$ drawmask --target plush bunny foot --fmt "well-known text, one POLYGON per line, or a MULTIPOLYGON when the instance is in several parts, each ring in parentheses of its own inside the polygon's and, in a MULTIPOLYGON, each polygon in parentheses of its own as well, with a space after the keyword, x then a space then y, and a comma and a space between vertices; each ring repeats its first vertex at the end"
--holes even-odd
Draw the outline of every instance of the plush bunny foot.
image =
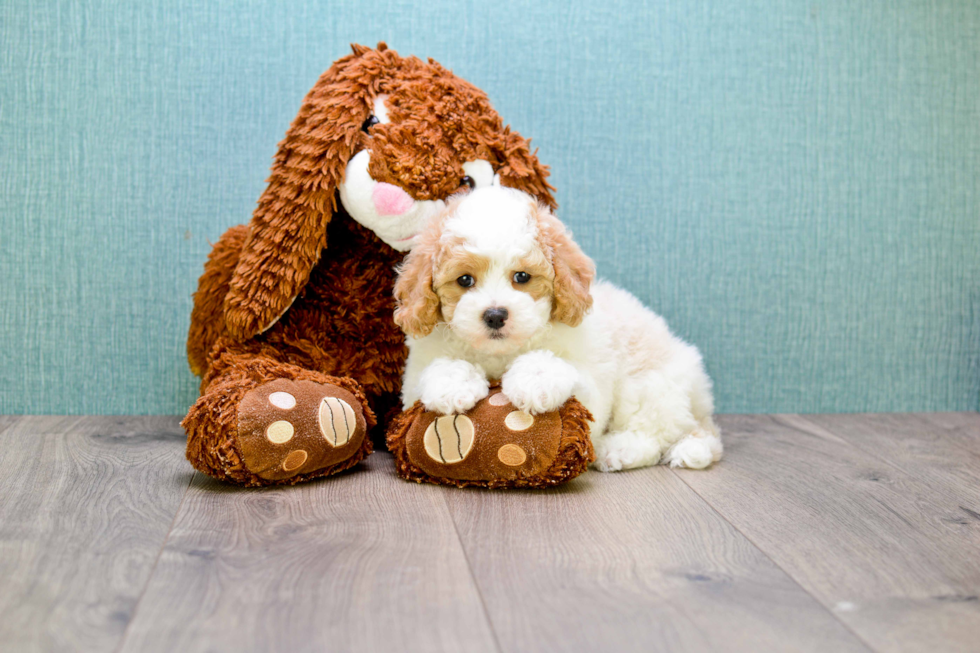
POLYGON ((354 465, 371 451, 370 439, 365 438, 366 424, 360 403, 350 392, 337 386, 305 380, 278 379, 259 386, 245 394, 239 405, 237 449, 247 470, 264 480, 275 482, 326 475, 354 465))
POLYGON ((571 398, 557 410, 536 415, 519 410, 497 386, 471 409, 462 413, 443 415, 427 411, 421 401, 397 417, 388 428, 387 447, 395 455, 397 472, 407 480, 460 486, 501 487, 549 487, 565 482, 581 474, 595 457, 588 432, 591 414, 576 400, 571 398))

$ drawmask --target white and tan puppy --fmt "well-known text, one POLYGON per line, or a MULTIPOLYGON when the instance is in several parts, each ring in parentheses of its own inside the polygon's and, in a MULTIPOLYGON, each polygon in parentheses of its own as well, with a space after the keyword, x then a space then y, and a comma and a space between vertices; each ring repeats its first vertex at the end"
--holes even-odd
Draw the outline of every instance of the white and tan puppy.
POLYGON ((593 284, 594 265, 572 240, 563 225, 530 195, 493 185, 450 200, 445 210, 426 227, 405 261, 395 287, 397 324, 407 333, 409 351, 401 397, 406 408, 419 399, 428 410, 444 414, 465 412, 488 394, 488 379, 501 379, 502 391, 517 408, 535 414, 556 410, 574 394, 595 417, 592 432, 600 471, 615 471, 660 463, 701 469, 720 459, 723 445, 713 419, 711 384, 697 349, 673 335, 663 320, 625 291, 601 280, 593 284))

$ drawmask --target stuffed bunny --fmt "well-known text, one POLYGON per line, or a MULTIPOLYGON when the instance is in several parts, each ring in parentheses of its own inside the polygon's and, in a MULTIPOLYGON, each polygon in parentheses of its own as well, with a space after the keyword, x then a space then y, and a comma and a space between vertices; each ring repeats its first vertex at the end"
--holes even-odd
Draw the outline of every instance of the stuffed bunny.
POLYGON ((371 431, 382 440, 385 425, 399 410, 400 377, 406 356, 404 337, 393 321, 395 268, 428 218, 443 208, 445 199, 462 190, 496 184, 519 188, 554 207, 546 170, 531 151, 527 140, 503 125, 484 93, 432 61, 404 58, 381 42, 375 50, 359 45, 325 72, 307 95, 276 154, 268 183, 249 224, 230 228, 213 247, 194 298, 187 350, 192 371, 202 377, 201 394, 182 423, 188 434, 187 457, 195 468, 222 480, 246 486, 295 483, 349 469, 372 451, 371 431))

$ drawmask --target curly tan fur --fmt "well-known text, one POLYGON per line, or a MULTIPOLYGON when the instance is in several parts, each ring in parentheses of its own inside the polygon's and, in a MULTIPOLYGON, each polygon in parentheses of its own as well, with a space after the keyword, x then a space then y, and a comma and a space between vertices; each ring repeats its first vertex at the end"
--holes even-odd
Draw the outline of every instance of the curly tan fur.
POLYGON ((519 188, 554 206, 546 168, 539 163, 527 140, 503 125, 484 94, 435 62, 400 57, 381 42, 375 50, 360 45, 325 72, 307 96, 277 151, 268 183, 248 226, 231 227, 213 248, 196 291, 187 345, 191 370, 202 376, 201 395, 183 422, 189 436, 187 458, 200 471, 242 485, 269 484, 246 471, 235 451, 237 403, 248 389, 275 378, 303 378, 342 386, 364 398, 363 412, 377 414, 381 427, 397 412, 400 377, 406 354, 402 334, 392 320, 394 268, 403 256, 348 216, 336 196, 348 160, 361 149, 372 149, 369 171, 376 181, 397 185, 416 199, 444 199, 459 189, 463 162, 482 158, 490 162, 504 185, 519 188), (391 122, 372 126, 370 135, 361 130, 377 96, 386 94, 391 122))
POLYGON ((538 233, 538 241, 544 250, 554 270, 554 298, 552 310, 552 319, 572 326, 578 326, 593 303, 590 287, 595 275, 595 267, 593 262, 572 239, 571 235, 565 226, 545 208, 538 206, 534 210, 538 233))
POLYGON ((409 254, 398 267, 393 292, 396 304, 393 321, 407 334, 418 339, 428 335, 440 320, 440 299, 435 290, 434 270, 443 257, 443 252, 453 244, 441 240, 441 225, 452 215, 459 200, 454 197, 449 200, 445 209, 436 217, 418 237, 417 243, 409 254))

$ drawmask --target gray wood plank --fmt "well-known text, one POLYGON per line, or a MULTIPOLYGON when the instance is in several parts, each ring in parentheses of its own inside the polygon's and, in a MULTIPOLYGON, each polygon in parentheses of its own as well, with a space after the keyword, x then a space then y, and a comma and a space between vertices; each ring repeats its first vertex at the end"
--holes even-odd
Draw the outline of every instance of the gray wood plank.
POLYGON ((590 472, 565 486, 547 491, 482 492, 445 490, 451 510, 503 651, 839 651, 867 651, 865 645, 666 468, 650 468, 608 475, 590 472))
POLYGON ((22 417, 0 432, 0 641, 6 651, 110 651, 116 648, 152 570, 189 481, 190 470, 183 456, 184 435, 175 417, 22 417))
POLYGON ((15 423, 20 420, 21 417, 17 415, 0 415, 0 432, 7 429, 15 423))
POLYGON ((294 487, 239 490, 196 475, 126 639, 122 651, 299 651, 303 650, 426 651, 496 651, 496 644, 443 498, 443 489, 406 483, 395 476, 391 455, 379 452, 349 473, 294 487))
POLYGON ((951 498, 963 498, 962 514, 957 519, 961 521, 975 519, 970 515, 980 515, 980 413, 919 413, 906 414, 806 415, 805 419, 843 438, 856 447, 928 483, 933 491, 942 493, 951 498))
POLYGON ((801 416, 724 416, 720 422, 726 437, 726 460, 709 474, 680 470, 675 473, 870 645, 880 651, 976 651, 980 635, 980 521, 962 523, 960 505, 972 505, 977 497, 956 496, 946 487, 935 489, 936 479, 924 479, 889 462, 889 454, 869 455, 834 433, 801 416))
POLYGON ((975 444, 980 437, 980 412, 943 412, 941 413, 912 413, 911 415, 941 426, 945 429, 944 435, 953 438, 962 443, 975 444))

